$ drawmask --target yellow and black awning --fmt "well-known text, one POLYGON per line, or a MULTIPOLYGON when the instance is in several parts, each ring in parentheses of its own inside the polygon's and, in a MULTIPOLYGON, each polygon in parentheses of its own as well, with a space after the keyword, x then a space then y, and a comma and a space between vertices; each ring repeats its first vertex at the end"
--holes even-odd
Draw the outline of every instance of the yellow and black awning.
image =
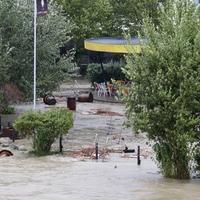
POLYGON ((128 53, 130 52, 141 53, 142 46, 139 39, 135 38, 133 38, 129 40, 128 41, 123 38, 113 38, 107 37, 109 38, 93 38, 85 40, 84 43, 85 49, 93 51, 101 52, 118 53, 128 53))

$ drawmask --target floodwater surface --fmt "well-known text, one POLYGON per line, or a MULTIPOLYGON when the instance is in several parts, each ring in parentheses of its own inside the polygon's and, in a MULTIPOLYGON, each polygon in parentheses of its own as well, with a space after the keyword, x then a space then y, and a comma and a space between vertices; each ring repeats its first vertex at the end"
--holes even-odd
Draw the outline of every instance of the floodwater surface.
POLYGON ((82 200, 83 198, 86 200, 137 200, 186 200, 191 199, 196 200, 200 199, 200 192, 199 188, 200 184, 199 180, 183 181, 178 181, 164 178, 158 173, 158 169, 150 159, 143 159, 141 166, 137 166, 136 160, 133 158, 121 158, 120 153, 109 156, 106 162, 98 161, 98 162, 89 160, 83 161, 62 156, 50 156, 38 158, 17 156, 11 157, 5 157, 0 159, 0 199, 5 200, 82 200))
MULTIPOLYGON (((134 157, 125 158, 120 154, 110 154, 103 163, 101 159, 97 162, 93 160, 67 157, 67 156, 56 155, 41 157, 31 157, 26 153, 15 151, 13 157, 0 157, 0 200, 95 200, 186 200, 190 199, 195 200, 200 200, 200 180, 181 181, 163 178, 158 169, 150 158, 149 152, 152 148, 146 146, 147 139, 142 134, 134 135, 131 129, 122 130, 122 125, 125 117, 120 115, 114 116, 98 115, 90 113, 96 109, 100 109, 106 111, 116 112, 122 114, 124 113, 124 106, 116 104, 85 103, 77 105, 77 110, 74 114, 74 126, 63 139, 64 151, 71 150, 79 150, 86 146, 94 145, 96 135, 98 134, 99 149, 106 147, 117 149, 123 149, 125 144, 132 148, 137 148, 137 144, 141 146, 141 154, 147 155, 147 159, 142 158, 142 162, 139 167, 134 157)), ((30 109, 29 106, 18 106, 18 111, 26 109, 30 109)), ((58 140, 54 145, 54 150, 58 150, 58 140)), ((38 109, 45 110, 44 105, 38 109)), ((60 106, 66 106, 65 104, 60 106)))

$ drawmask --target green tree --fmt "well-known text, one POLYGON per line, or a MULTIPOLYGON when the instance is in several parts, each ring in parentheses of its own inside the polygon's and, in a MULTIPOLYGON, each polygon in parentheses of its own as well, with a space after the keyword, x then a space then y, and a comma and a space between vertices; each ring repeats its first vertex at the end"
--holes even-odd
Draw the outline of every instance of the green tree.
POLYGON ((144 15, 148 15, 151 19, 152 18, 154 23, 157 23, 157 17, 158 15, 157 8, 160 2, 165 2, 166 0, 109 0, 53 0, 63 6, 67 17, 75 24, 72 31, 72 37, 74 41, 76 48, 76 60, 79 61, 79 58, 85 51, 83 47, 84 45, 84 40, 93 37, 123 37, 124 31, 130 30, 129 31, 133 37, 136 36, 138 31, 141 30, 144 15))
MULTIPOLYGON (((24 92, 27 97, 32 98, 33 72, 33 2, 31 5, 29 0, 0 0, 0 53, 0 69, 1 75, 0 80, 0 84, 4 84, 8 82, 11 82, 15 84, 24 92)), ((62 13, 62 8, 55 4, 49 3, 49 13, 45 16, 37 18, 37 93, 41 94, 45 92, 51 91, 56 88, 61 81, 65 78, 67 69, 69 68, 72 56, 71 55, 60 58, 60 52, 59 47, 60 47, 67 43, 70 38, 70 32, 72 28, 72 24, 62 13)))
POLYGON ((72 20, 75 25, 73 28, 73 38, 77 45, 80 45, 79 42, 82 42, 81 45, 82 46, 83 40, 90 37, 105 36, 107 36, 110 29, 111 31, 112 27, 112 7, 109 1, 110 0, 72 0, 74 1, 68 0, 54 0, 56 1, 63 6, 64 9, 68 17, 72 20))
POLYGON ((12 11, 13 7, 11 5, 12 2, 10 1, 4 1, 6 2, 0 1, 0 44, 0 75, 1 73, 0 80, 0 87, 7 81, 10 79, 9 72, 9 66, 12 61, 12 57, 11 53, 13 49, 8 40, 4 38, 12 37, 10 35, 11 26, 14 30, 15 25, 15 21, 14 20, 15 16, 13 12, 12 11))
POLYGON ((133 36, 137 36, 138 31, 141 31, 143 23, 143 19, 146 15, 147 16, 152 19, 153 24, 157 24, 158 13, 157 9, 160 3, 164 3, 166 1, 164 0, 139 0, 141 1, 135 0, 109 0, 111 5, 112 5, 113 15, 113 20, 112 22, 113 32, 110 34, 115 36, 115 35, 119 36, 123 35, 123 30, 128 30, 132 37, 133 36))
POLYGON ((10 67, 15 60, 13 58, 13 52, 15 47, 13 46, 11 41, 15 40, 14 35, 15 35, 19 25, 16 20, 17 18, 16 13, 14 10, 14 6, 13 1, 7 0, 9 1, 0 1, 0 113, 3 112, 8 105, 8 102, 6 101, 4 92, 2 88, 3 85, 11 80, 11 74, 10 67))
POLYGON ((137 31, 141 29, 143 21, 144 15, 147 15, 154 20, 152 21, 156 24, 158 15, 157 8, 159 4, 165 2, 165 0, 143 0, 139 1, 135 0, 75 0, 54 0, 63 6, 65 11, 67 15, 75 24, 73 32, 73 36, 76 42, 82 41, 87 38, 101 36, 122 36, 124 29, 128 29, 133 36, 137 35, 137 31))
POLYGON ((141 131, 146 132, 149 139, 154 141, 154 150, 156 154, 156 158, 163 174, 167 177, 182 179, 186 179, 190 177, 189 163, 192 158, 190 153, 195 149, 192 148, 195 141, 200 135, 198 127, 200 123, 199 109, 200 107, 200 37, 199 9, 189 0, 170 0, 168 4, 165 8, 161 6, 160 11, 160 15, 158 19, 159 26, 155 26, 152 20, 146 19, 144 25, 144 37, 148 39, 148 43, 145 42, 141 56, 134 53, 127 58, 127 65, 125 72, 128 77, 132 82, 132 88, 129 95, 126 100, 127 114, 130 122, 136 131, 141 131))

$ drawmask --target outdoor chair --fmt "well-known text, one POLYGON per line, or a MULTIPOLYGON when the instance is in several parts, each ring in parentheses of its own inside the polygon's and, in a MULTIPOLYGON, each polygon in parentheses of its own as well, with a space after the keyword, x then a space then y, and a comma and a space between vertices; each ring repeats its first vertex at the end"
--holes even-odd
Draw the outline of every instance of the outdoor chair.
POLYGON ((111 98, 112 97, 116 95, 116 88, 114 84, 108 82, 107 84, 108 94, 111 98))
POLYGON ((97 92, 97 95, 100 96, 105 96, 103 97, 107 96, 107 91, 106 84, 104 83, 94 83, 95 85, 95 92, 97 92))
POLYGON ((104 83, 100 83, 100 95, 105 97, 106 95, 107 97, 107 88, 105 83, 103 82, 104 83))
POLYGON ((78 80, 74 80, 72 87, 73 92, 76 97, 78 97, 80 92, 80 86, 77 81, 78 80))

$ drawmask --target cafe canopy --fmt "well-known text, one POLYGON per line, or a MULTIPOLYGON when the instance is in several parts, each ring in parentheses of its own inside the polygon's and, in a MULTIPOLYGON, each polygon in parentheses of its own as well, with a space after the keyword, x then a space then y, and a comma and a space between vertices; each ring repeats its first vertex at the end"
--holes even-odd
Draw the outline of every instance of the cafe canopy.
POLYGON ((127 41, 126 39, 122 38, 103 37, 98 37, 100 38, 96 38, 86 39, 84 42, 85 49, 92 51, 100 52, 115 53, 127 53, 131 50, 132 50, 136 53, 141 53, 141 41, 137 38, 132 38, 127 41))
MULTIPOLYGON (((101 53, 105 52, 106 53, 115 53, 126 54, 133 51, 134 52, 139 54, 140 52, 141 54, 142 48, 141 41, 137 38, 132 38, 128 40, 127 40, 123 38, 102 37, 98 37, 100 38, 95 38, 87 39, 84 41, 84 45, 85 49, 92 51, 98 52, 99 59, 102 71, 105 76, 105 71, 103 65, 102 59, 101 57, 101 53)), ((105 80, 106 87, 107 89, 107 84, 105 80)))

